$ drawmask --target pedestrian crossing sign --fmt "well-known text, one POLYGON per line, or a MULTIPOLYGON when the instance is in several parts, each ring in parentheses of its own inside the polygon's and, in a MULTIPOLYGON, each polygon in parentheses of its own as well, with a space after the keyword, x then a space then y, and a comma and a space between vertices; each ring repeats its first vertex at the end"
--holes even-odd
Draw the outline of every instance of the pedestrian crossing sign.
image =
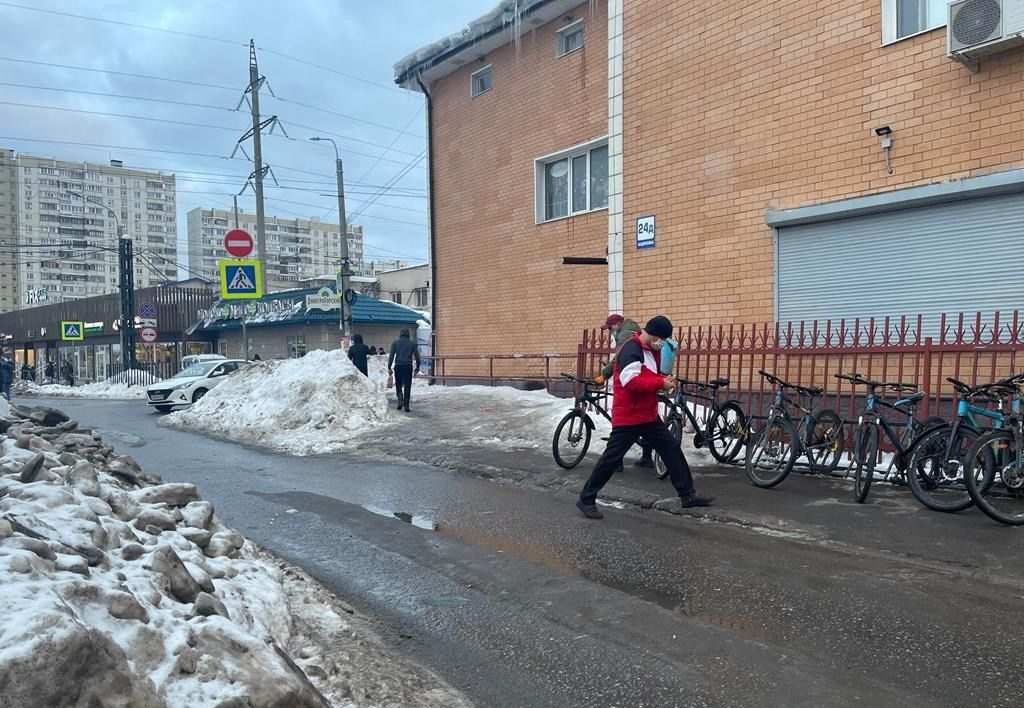
POLYGON ((80 341, 84 340, 84 326, 82 321, 62 321, 62 341, 80 341))
POLYGON ((259 261, 245 260, 223 260, 219 262, 221 290, 221 296, 222 300, 243 299, 257 299, 262 297, 262 280, 259 261))

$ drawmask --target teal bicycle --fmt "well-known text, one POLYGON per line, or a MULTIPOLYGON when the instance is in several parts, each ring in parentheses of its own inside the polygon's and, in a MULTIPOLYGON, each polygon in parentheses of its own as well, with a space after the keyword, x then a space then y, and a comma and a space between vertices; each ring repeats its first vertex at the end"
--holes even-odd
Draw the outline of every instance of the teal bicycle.
POLYGON ((969 453, 985 432, 978 423, 981 418, 990 421, 992 430, 1000 430, 1006 419, 1002 402, 1008 397, 1018 397, 1024 377, 1016 376, 999 381, 973 387, 954 378, 946 378, 960 396, 954 421, 927 431, 917 440, 907 473, 907 482, 913 494, 924 506, 936 511, 955 512, 969 508, 973 503, 967 482, 967 467, 971 466, 970 474, 974 476, 973 484, 980 490, 987 490, 992 484, 995 473, 996 456, 986 453, 969 465, 969 453))

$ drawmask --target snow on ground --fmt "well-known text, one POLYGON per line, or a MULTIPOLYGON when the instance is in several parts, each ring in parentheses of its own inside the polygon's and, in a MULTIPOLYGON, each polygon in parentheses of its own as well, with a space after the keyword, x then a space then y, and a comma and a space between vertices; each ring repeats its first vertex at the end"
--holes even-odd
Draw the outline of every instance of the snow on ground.
POLYGON ((147 386, 161 380, 147 372, 132 370, 114 376, 104 381, 73 387, 60 384, 38 384, 32 381, 18 380, 12 385, 12 393, 17 396, 81 398, 86 399, 113 399, 122 400, 145 399, 147 386))
MULTIPOLYGON (((164 425, 302 455, 334 452, 360 445, 362 438, 413 436, 425 446, 486 447, 509 451, 526 450, 550 451, 556 425, 573 406, 573 400, 554 396, 543 390, 526 391, 506 386, 430 386, 426 377, 414 378, 411 415, 395 410, 395 389, 387 389, 386 357, 370 357, 368 379, 360 374, 340 351, 312 351, 305 358, 257 362, 233 375, 195 405, 164 418, 164 425)), ((595 427, 589 450, 600 455, 612 426, 597 411, 590 411, 595 427)), ((710 453, 692 447, 692 434, 684 434, 683 449, 691 459, 706 460, 710 453)))
POLYGON ((426 708, 467 706, 465 699, 430 672, 391 653, 354 612, 301 572, 268 555, 219 522, 210 503, 200 500, 193 484, 163 484, 141 470, 131 458, 117 454, 94 433, 81 429, 60 412, 44 407, 14 411, 0 407, 0 502, 0 682, 3 705, 79 705, 138 708, 244 706, 252 708, 310 708, 396 705, 426 708))
POLYGON ((169 426, 213 435, 240 442, 251 443, 300 455, 332 452, 343 448, 356 435, 386 424, 390 419, 383 386, 377 377, 369 379, 361 374, 340 350, 315 350, 302 358, 254 362, 230 377, 188 409, 167 416, 164 421, 169 426))

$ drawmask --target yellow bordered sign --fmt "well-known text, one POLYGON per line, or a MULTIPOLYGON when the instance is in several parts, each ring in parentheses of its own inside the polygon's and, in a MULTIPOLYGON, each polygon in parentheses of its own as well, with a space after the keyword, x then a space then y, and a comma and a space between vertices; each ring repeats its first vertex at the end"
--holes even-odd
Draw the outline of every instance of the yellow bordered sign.
POLYGON ((218 262, 220 274, 221 300, 246 299, 257 299, 263 296, 261 269, 259 261, 251 260, 223 260, 218 262))
POLYGON ((84 340, 85 327, 82 321, 61 321, 61 339, 64 341, 80 341, 84 340))

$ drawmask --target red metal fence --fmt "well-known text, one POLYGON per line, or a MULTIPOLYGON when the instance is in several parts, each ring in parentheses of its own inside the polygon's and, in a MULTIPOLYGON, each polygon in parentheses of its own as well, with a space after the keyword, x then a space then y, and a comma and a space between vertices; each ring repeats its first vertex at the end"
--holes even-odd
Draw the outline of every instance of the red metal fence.
MULTIPOLYGON (((763 415, 772 399, 772 389, 757 372, 762 369, 794 384, 819 386, 827 391, 820 406, 838 410, 848 419, 856 415, 864 389, 833 377, 835 373, 857 372, 870 379, 915 383, 928 394, 919 410, 921 417, 932 414, 947 415, 956 398, 946 378, 957 378, 973 385, 1018 373, 1017 354, 1024 350, 1024 323, 1018 310, 1008 313, 942 316, 938 322, 926 322, 923 316, 777 324, 691 326, 678 329, 676 372, 681 377, 704 380, 722 377, 731 380, 726 397, 736 399, 752 415, 763 415)), ((585 330, 577 357, 577 370, 593 377, 610 352, 607 332, 585 330)))

